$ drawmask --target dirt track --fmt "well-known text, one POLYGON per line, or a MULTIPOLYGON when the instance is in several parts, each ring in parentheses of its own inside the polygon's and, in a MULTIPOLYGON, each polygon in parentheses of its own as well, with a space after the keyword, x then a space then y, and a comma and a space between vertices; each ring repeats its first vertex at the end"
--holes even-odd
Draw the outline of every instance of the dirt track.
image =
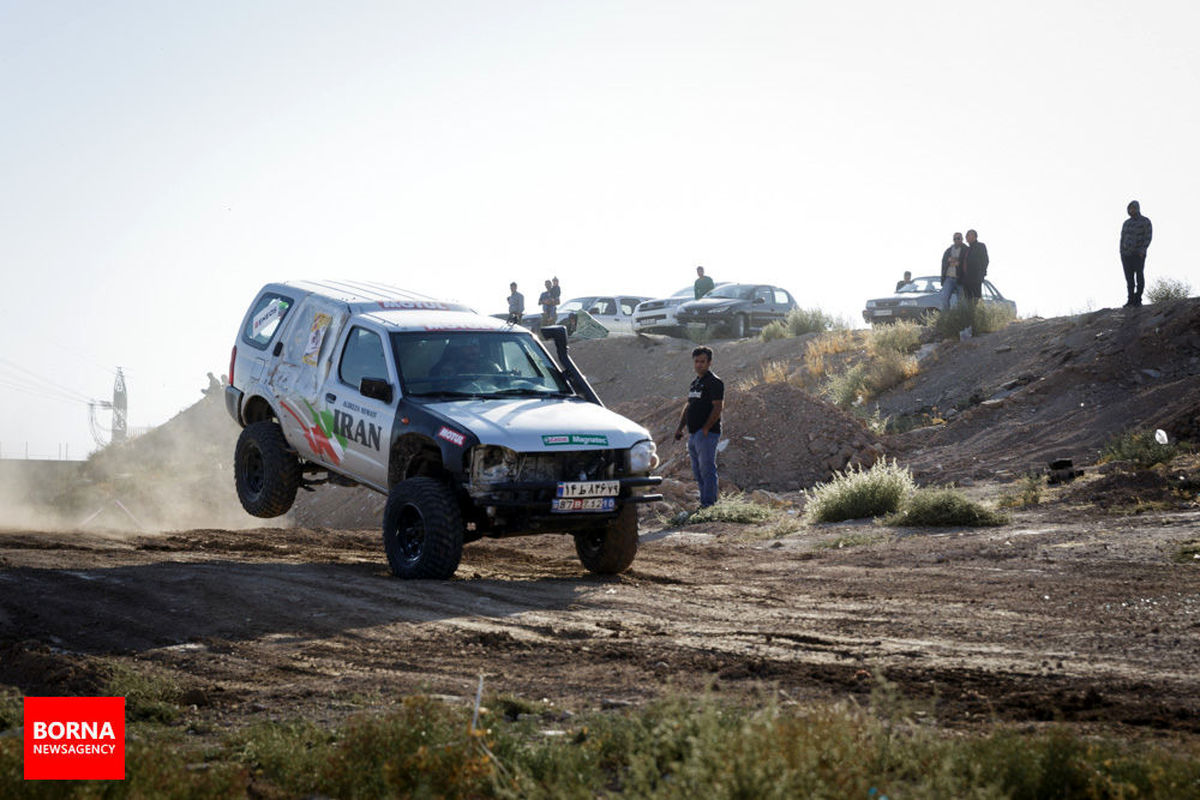
POLYGON ((580 567, 569 539, 553 536, 469 544, 456 579, 446 582, 403 582, 387 575, 376 531, 203 530, 129 538, 92 533, 0 532, 0 681, 31 695, 94 691, 101 658, 149 662, 173 672, 195 717, 234 726, 265 717, 328 720, 414 690, 468 696, 482 673, 489 688, 580 710, 613 701, 641 702, 675 687, 737 693, 776 691, 796 700, 866 694, 877 668, 949 726, 974 726, 999 719, 1079 721, 1133 726, 1128 730, 1200 733, 1200 570, 1173 560, 1183 543, 1196 540, 1200 511, 1082 519, 1061 507, 1018 514, 1013 526, 983 531, 899 531, 861 523, 821 526, 771 541, 742 526, 648 532, 632 571, 615 579, 589 576, 580 567))

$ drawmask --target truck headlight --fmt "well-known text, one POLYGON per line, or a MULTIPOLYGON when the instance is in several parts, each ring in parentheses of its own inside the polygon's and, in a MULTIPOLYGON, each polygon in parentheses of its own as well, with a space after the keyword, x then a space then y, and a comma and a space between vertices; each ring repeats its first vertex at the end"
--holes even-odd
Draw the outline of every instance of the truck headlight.
POLYGON ((630 471, 634 473, 649 472, 659 464, 655 443, 651 440, 643 440, 634 445, 629 452, 630 471))
POLYGON ((871 309, 871 308, 875 308, 877 304, 875 300, 868 300, 866 303, 866 308, 871 309))
POLYGON ((473 483, 486 484, 499 483, 513 480, 516 474, 517 453, 507 448, 498 446, 481 446, 474 449, 471 467, 472 479, 473 483))

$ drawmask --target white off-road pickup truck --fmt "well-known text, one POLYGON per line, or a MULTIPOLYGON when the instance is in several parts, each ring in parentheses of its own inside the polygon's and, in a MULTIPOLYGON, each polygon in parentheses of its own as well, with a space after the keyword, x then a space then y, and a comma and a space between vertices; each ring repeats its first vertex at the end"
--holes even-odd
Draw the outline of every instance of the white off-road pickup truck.
POLYGON ((228 411, 243 428, 235 452, 235 481, 240 502, 250 514, 270 518, 289 511, 299 489, 322 483, 362 485, 388 495, 382 526, 384 547, 393 574, 408 578, 449 578, 457 569, 465 541, 552 532, 573 534, 578 555, 588 571, 617 574, 631 565, 638 545, 636 504, 662 499, 650 490, 662 481, 651 473, 658 463, 655 444, 645 428, 605 408, 568 354, 565 329, 551 326, 541 333, 556 344, 554 357, 529 330, 478 314, 466 307, 374 283, 327 281, 272 283, 260 290, 245 316, 234 347, 225 398, 228 411))

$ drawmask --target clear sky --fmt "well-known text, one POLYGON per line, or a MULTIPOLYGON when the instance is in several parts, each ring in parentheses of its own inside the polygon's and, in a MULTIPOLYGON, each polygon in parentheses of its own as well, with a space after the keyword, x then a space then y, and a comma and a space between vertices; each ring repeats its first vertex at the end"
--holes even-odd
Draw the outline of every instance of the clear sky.
POLYGON ((92 449, 86 398, 109 399, 116 365, 126 369, 132 427, 159 424, 199 398, 206 372, 225 373, 236 327, 257 288, 271 280, 334 277, 373 279, 501 312, 512 279, 532 302, 543 279, 558 274, 567 297, 600 291, 662 296, 691 282, 699 263, 714 277, 777 283, 800 301, 858 322, 864 299, 887 293, 904 269, 933 273, 953 231, 974 227, 991 252, 989 278, 1027 314, 1049 316, 1120 305, 1126 299, 1116 243, 1128 200, 1138 198, 1155 227, 1146 276, 1181 279, 1200 291, 1200 265, 1188 236, 1200 215, 1199 4, 1187 2, 742 2, 495 2, 254 2, 0 2, 0 264, 7 335, 0 351, 0 455, 81 457, 92 449))

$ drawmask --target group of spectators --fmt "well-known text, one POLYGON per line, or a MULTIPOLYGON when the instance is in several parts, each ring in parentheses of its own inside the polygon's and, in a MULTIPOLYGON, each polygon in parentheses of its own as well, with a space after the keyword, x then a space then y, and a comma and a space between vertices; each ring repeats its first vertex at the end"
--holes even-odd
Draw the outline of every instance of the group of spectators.
POLYGON ((945 250, 941 263, 942 293, 941 301, 943 309, 948 309, 956 289, 961 286, 963 294, 971 304, 982 298, 982 285, 988 269, 989 259, 986 245, 978 240, 976 231, 972 229, 967 231, 965 244, 961 232, 954 232, 952 245, 945 250))
MULTIPOLYGON (((544 291, 539 295, 538 303, 541 308, 541 325, 546 326, 555 324, 557 316, 557 308, 561 302, 561 289, 558 276, 544 281, 544 291)), ((508 314, 507 321, 516 324, 521 324, 525 309, 524 295, 519 291, 517 282, 511 282, 510 287, 510 294, 508 298, 508 314)))

